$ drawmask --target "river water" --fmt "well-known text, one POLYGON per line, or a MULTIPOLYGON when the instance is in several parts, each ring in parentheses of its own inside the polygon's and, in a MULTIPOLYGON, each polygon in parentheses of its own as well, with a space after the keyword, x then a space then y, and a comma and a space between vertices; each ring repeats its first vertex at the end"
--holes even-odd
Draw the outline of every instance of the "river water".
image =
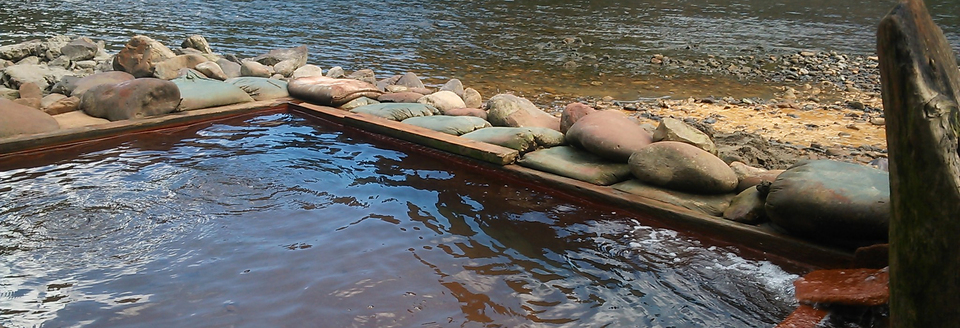
MULTIPOLYGON (((718 77, 684 76, 665 79, 648 65, 652 54, 662 54, 682 59, 701 59, 707 56, 762 55, 793 53, 800 51, 835 51, 855 55, 869 55, 875 52, 875 29, 880 20, 895 4, 896 0, 800 0, 796 1, 740 0, 617 1, 613 0, 493 1, 447 0, 398 1, 190 0, 167 2, 146 1, 6 0, 0 8, 0 45, 56 34, 80 35, 105 40, 110 50, 117 51, 132 35, 145 34, 175 48, 190 34, 204 35, 216 51, 250 57, 274 48, 307 45, 311 53, 309 62, 325 67, 342 66, 348 71, 371 67, 382 77, 412 70, 436 85, 456 77, 488 95, 501 91, 548 92, 596 95, 611 94, 620 98, 637 96, 638 89, 655 89, 665 84, 681 85, 672 91, 691 94, 734 94, 747 92, 756 81, 733 81, 718 77), (573 60, 578 67, 565 70, 563 64, 573 60)), ((960 2, 952 0, 926 0, 928 7, 952 44, 960 46, 960 2)))
POLYGON ((0 327, 451 327, 772 327, 795 308, 792 282, 804 269, 777 266, 756 253, 717 243, 701 236, 667 229, 655 220, 532 188, 512 180, 486 176, 477 170, 367 141, 364 134, 315 125, 290 114, 274 114, 113 139, 95 148, 56 151, 53 158, 0 159, 0 294, 0 327))

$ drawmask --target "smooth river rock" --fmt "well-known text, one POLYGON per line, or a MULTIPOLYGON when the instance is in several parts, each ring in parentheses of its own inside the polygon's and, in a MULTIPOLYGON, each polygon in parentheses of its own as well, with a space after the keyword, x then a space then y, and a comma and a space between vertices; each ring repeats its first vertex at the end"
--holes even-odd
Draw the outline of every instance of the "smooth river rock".
POLYGON ((191 54, 193 55, 182 55, 171 58, 159 63, 155 67, 154 76, 161 79, 171 80, 178 77, 180 70, 185 68, 189 69, 193 69, 199 64, 210 61, 205 57, 200 55, 191 54))
POLYGON ((888 232, 890 216, 890 196, 889 173, 862 165, 826 160, 800 162, 779 175, 772 185, 766 199, 766 213, 774 223, 796 235, 820 238, 835 238, 847 240, 886 240, 888 232))
POLYGON ((442 112, 452 109, 466 107, 462 99, 452 91, 440 91, 435 93, 423 96, 417 100, 417 102, 434 106, 442 112))
POLYGON ((644 129, 624 114, 616 110, 600 111, 582 117, 574 123, 566 133, 567 143, 612 161, 623 163, 627 162, 631 155, 651 143, 651 135, 644 129))
POLYGON ((762 223, 768 220, 765 210, 765 196, 755 187, 741 191, 731 202, 730 206, 723 212, 723 218, 729 220, 742 223, 754 225, 762 223))
POLYGON ((73 88, 67 95, 79 98, 90 89, 99 85, 106 84, 114 84, 126 81, 135 80, 134 76, 126 72, 118 71, 111 71, 109 72, 104 72, 91 75, 84 77, 73 83, 73 88))
POLYGON ((560 131, 559 119, 547 113, 540 109, 529 100, 510 94, 501 94, 490 98, 487 103, 487 118, 494 126, 511 127, 541 127, 548 128, 560 131))
POLYGON ((469 108, 479 108, 483 105, 482 96, 478 91, 472 88, 466 88, 463 93, 462 97, 466 107, 469 108))
MULTIPOLYGON (((675 190, 699 194, 720 194, 733 192, 738 184, 737 176, 729 166, 719 158, 701 149, 687 143, 671 141, 664 141, 651 144, 635 152, 629 159, 631 171, 637 179, 646 183, 675 190)), ((595 113, 584 118, 589 118, 600 113, 595 113)))
POLYGON ((152 78, 141 78, 133 80, 114 84, 102 84, 88 90, 81 98, 80 109, 90 116, 103 118, 113 121, 146 117, 165 114, 175 111, 180 101, 180 92, 176 84, 167 80, 152 78))
POLYGON ((698 147, 712 154, 717 155, 717 148, 710 136, 678 119, 664 117, 653 135, 653 141, 675 141, 687 143, 698 147))
POLYGON ((240 66, 240 75, 246 77, 259 77, 268 78, 272 75, 268 67, 258 62, 249 60, 243 62, 240 66))
POLYGON ((567 133, 570 127, 571 127, 581 118, 598 111, 594 108, 582 103, 576 102, 567 105, 562 112, 561 116, 560 129, 561 133, 567 133))
POLYGON ((59 130, 59 125, 53 117, 39 110, 18 104, 8 99, 0 98, 0 130, 0 138, 5 138, 20 135, 24 135, 49 132, 59 130))

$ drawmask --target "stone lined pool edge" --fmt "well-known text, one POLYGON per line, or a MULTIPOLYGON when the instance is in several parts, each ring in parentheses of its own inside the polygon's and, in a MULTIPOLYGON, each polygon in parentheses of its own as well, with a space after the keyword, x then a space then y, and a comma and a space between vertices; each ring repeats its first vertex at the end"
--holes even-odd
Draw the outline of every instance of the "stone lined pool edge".
POLYGON ((75 127, 42 134, 16 136, 0 140, 0 160, 13 156, 33 154, 87 142, 93 142, 123 135, 223 119, 246 114, 273 111, 294 112, 385 137, 384 139, 412 143, 423 147, 418 151, 432 152, 448 160, 465 162, 493 174, 502 175, 574 196, 597 201, 630 211, 650 215, 673 229, 688 229, 716 237, 725 242, 744 246, 787 261, 803 263, 807 266, 827 268, 847 268, 853 263, 853 251, 819 244, 787 235, 769 231, 755 226, 731 221, 656 200, 616 190, 609 186, 600 186, 512 164, 520 154, 515 150, 491 144, 469 140, 423 128, 364 114, 354 113, 331 107, 315 105, 291 98, 283 98, 235 105, 215 107, 140 119, 126 120, 94 125, 75 127))

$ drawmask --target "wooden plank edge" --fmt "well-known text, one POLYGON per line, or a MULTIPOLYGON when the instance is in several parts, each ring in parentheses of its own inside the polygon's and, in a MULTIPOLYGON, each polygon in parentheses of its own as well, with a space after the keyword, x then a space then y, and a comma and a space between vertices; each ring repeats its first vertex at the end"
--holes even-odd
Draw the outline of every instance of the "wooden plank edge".
POLYGON ((89 140, 114 136, 124 133, 129 133, 195 123, 202 121, 228 117, 271 108, 286 107, 290 98, 280 98, 276 99, 258 101, 167 114, 139 119, 124 120, 95 125, 59 130, 41 134, 23 135, 0 139, 0 156, 6 156, 10 154, 50 147, 89 140))

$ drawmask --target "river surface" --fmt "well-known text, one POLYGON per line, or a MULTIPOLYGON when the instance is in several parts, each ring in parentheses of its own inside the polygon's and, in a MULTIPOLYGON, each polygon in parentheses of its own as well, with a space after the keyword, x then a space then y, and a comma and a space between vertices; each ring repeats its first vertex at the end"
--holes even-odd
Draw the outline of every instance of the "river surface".
POLYGON ((369 143, 360 135, 328 129, 287 114, 269 115, 110 140, 106 149, 56 152, 55 157, 0 161, 0 299, 0 327, 511 327, 534 326, 577 327, 771 327, 794 309, 792 281, 799 276, 752 254, 696 236, 663 228, 656 221, 495 179, 444 161, 369 143))
MULTIPOLYGON (((441 84, 450 78, 458 78, 489 96, 499 92, 611 95, 623 99, 653 92, 703 96, 711 94, 753 96, 766 92, 754 81, 739 81, 717 76, 660 76, 648 65, 653 54, 665 54, 674 58, 697 60, 708 56, 775 55, 805 51, 834 51, 854 55, 875 54, 875 30, 880 20, 895 4, 896 0, 732 0, 616 1, 612 0, 496 1, 449 0, 442 1, 260 0, 109 1, 99 0, 5 0, 0 8, 0 45, 56 34, 82 35, 106 41, 108 49, 115 53, 132 35, 145 34, 175 48, 190 34, 204 35, 217 52, 249 57, 277 48, 306 44, 311 52, 309 62, 327 68, 340 65, 349 71, 371 67, 382 77, 413 70, 432 84, 441 84), (572 60, 578 64, 575 69, 564 69, 562 65, 572 60)), ((953 0, 926 0, 927 5, 953 45, 960 46, 960 2, 953 0)))

